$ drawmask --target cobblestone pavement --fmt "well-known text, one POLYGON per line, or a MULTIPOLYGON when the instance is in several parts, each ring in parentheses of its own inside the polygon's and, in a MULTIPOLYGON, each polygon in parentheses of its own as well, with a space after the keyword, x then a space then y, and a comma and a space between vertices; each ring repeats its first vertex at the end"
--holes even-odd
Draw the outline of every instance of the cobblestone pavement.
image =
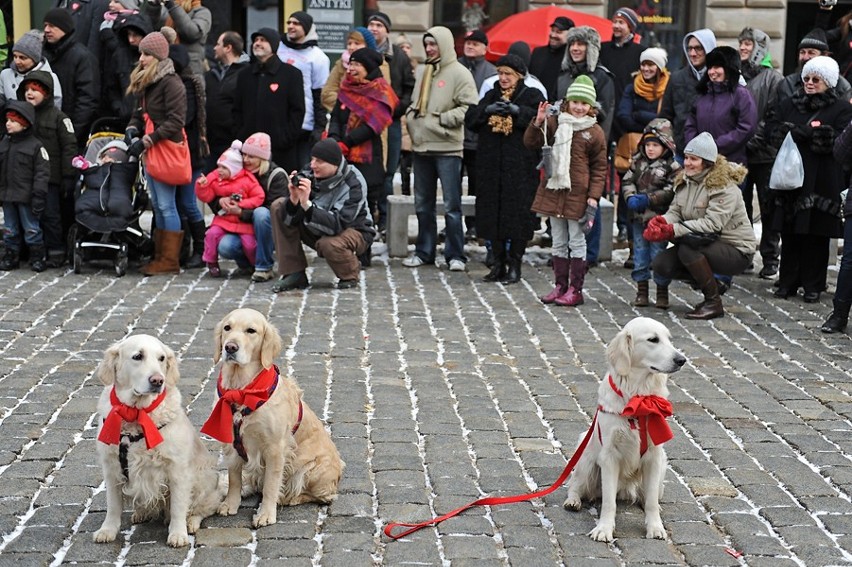
POLYGON ((634 288, 628 272, 615 263, 593 269, 587 280, 586 305, 576 309, 545 307, 536 298, 550 288, 549 272, 538 257, 524 264, 524 282, 510 287, 479 282, 486 269, 476 260, 465 274, 431 266, 412 270, 377 256, 357 288, 339 292, 324 261, 313 262, 309 290, 273 295, 268 284, 252 284, 234 274, 217 281, 196 270, 172 277, 113 277, 110 267, 86 266, 82 274, 20 270, 0 274, 0 437, 0 565, 314 565, 355 567, 374 565, 688 565, 819 566, 852 564, 852 400, 849 369, 850 337, 820 334, 818 327, 830 309, 830 295, 814 305, 771 297, 770 284, 753 276, 739 277, 724 299, 727 317, 709 322, 689 322, 681 316, 700 296, 682 284, 673 285, 671 311, 632 308, 634 288), (132 332, 159 335, 181 357, 181 388, 191 421, 199 428, 213 405, 216 375, 212 362, 212 328, 228 310, 248 305, 264 312, 281 331, 286 347, 278 365, 297 378, 309 403, 328 424, 347 465, 337 502, 279 509, 277 525, 250 529, 256 498, 246 498, 237 516, 208 518, 188 549, 167 548, 165 527, 159 522, 131 525, 126 511, 116 543, 94 544, 91 536, 104 518, 105 496, 95 453, 95 405, 102 386, 92 374, 106 347, 132 332), (395 542, 380 533, 386 521, 422 521, 487 494, 506 495, 547 487, 558 477, 594 410, 597 382, 604 369, 604 346, 624 323, 641 313, 667 323, 689 363, 670 380, 675 438, 666 445, 670 461, 662 507, 668 540, 645 540, 641 509, 620 502, 615 543, 594 543, 585 534, 593 527, 598 509, 563 510, 564 488, 536 502, 477 509, 395 542))

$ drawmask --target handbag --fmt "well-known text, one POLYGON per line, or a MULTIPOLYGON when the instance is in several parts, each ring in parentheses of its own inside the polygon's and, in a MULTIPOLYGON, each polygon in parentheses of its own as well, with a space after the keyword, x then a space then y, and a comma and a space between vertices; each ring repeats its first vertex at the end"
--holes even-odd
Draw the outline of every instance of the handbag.
POLYGON ((614 159, 614 166, 619 173, 623 173, 628 170, 632 162, 632 156, 637 151, 639 143, 642 139, 643 133, 639 132, 629 132, 622 135, 617 142, 614 159))
POLYGON ((719 239, 719 233, 710 233, 693 231, 679 238, 678 243, 685 245, 693 249, 699 249, 711 244, 719 239))
POLYGON ((771 170, 769 185, 770 189, 781 191, 792 190, 802 187, 804 182, 804 169, 802 157, 794 141, 790 132, 788 132, 781 145, 777 154, 771 170))
MULTIPOLYGON (((182 128, 181 132, 183 140, 179 143, 168 139, 159 140, 144 152, 144 164, 146 172, 153 178, 159 182, 174 186, 187 184, 192 180, 192 174, 191 161, 186 133, 182 128)), ((147 112, 144 116, 145 120, 145 134, 150 135, 154 130, 154 125, 147 112)))

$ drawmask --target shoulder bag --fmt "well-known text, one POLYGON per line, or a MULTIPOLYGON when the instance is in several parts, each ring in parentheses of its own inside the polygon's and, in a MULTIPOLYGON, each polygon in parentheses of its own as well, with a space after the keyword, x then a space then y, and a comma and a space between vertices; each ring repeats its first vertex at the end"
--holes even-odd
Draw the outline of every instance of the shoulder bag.
MULTIPOLYGON (((144 158, 145 171, 156 180, 169 185, 183 185, 189 183, 192 178, 192 171, 188 143, 185 131, 182 128, 181 132, 183 140, 179 143, 168 139, 161 139, 145 151, 144 158)), ((150 135, 154 130, 154 125, 147 112, 144 116, 145 122, 145 134, 150 135)))

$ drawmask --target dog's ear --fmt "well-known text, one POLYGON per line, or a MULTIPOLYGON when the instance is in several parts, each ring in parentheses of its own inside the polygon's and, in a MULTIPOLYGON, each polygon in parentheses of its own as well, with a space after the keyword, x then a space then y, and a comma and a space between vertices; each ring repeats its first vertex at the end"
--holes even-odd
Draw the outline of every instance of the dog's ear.
POLYGON ((625 376, 629 374, 632 363, 633 340, 632 336, 626 329, 622 329, 613 339, 608 346, 606 352, 608 361, 610 365, 615 371, 616 375, 625 376))
POLYGON ((225 320, 224 318, 218 322, 214 330, 214 357, 213 355, 214 364, 218 364, 220 360, 223 346, 223 340, 222 336, 225 320))
POLYGON ((165 376, 167 385, 176 386, 179 380, 180 376, 177 357, 174 351, 170 347, 163 345, 166 355, 166 371, 165 376))
POLYGON ((105 386, 108 386, 114 384, 117 370, 117 361, 119 354, 120 341, 111 346, 105 351, 103 360, 100 363, 95 372, 95 374, 105 386))
POLYGON ((282 340, 276 327, 266 320, 264 321, 264 334, 261 346, 261 363, 263 368, 269 368, 273 365, 275 360, 282 350, 282 340))

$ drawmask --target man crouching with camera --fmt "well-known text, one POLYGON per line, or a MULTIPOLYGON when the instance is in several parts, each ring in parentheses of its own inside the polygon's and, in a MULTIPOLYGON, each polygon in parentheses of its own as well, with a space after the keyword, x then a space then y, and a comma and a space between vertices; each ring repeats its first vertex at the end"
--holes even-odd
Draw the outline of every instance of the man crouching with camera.
POLYGON ((280 279, 271 287, 275 293, 308 287, 309 283, 306 273, 307 262, 302 243, 316 250, 319 256, 325 258, 333 272, 338 278, 337 289, 348 289, 357 286, 360 269, 358 256, 370 249, 376 233, 367 204, 367 184, 359 171, 344 160, 340 147, 334 140, 326 139, 315 144, 312 149, 309 168, 290 174, 289 197, 278 198, 270 207, 280 279))

